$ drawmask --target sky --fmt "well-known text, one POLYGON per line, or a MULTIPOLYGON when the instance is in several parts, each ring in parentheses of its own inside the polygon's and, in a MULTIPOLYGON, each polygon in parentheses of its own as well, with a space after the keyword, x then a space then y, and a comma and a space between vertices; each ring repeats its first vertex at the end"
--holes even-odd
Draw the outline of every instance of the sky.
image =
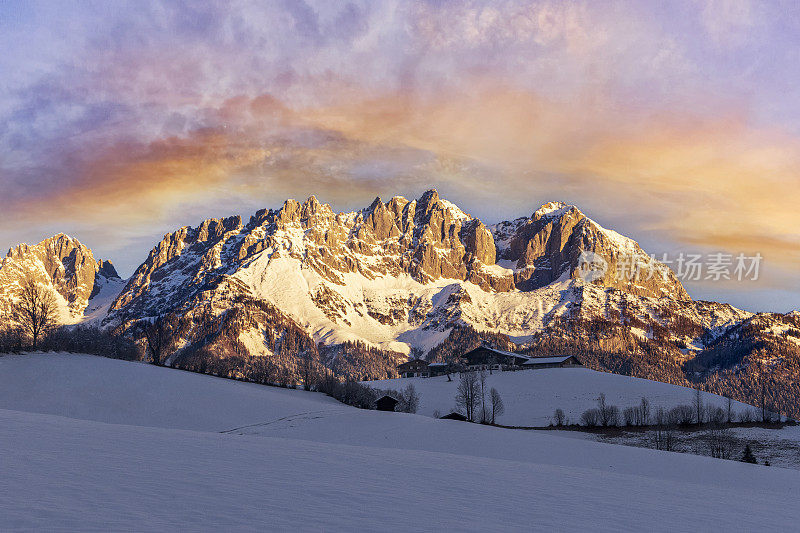
POLYGON ((0 247, 35 242, 58 232, 70 233, 129 276, 163 234, 210 217, 244 215, 313 194, 337 210, 363 209, 377 195, 416 197, 430 187, 487 223, 528 215, 553 199, 573 203, 593 219, 638 241, 648 253, 762 253, 759 280, 725 283, 706 280, 685 283, 693 298, 720 300, 749 310, 784 311, 800 308, 800 4, 794 1, 705 0, 564 2, 346 1, 211 2, 0 0, 0 181, 0 247))

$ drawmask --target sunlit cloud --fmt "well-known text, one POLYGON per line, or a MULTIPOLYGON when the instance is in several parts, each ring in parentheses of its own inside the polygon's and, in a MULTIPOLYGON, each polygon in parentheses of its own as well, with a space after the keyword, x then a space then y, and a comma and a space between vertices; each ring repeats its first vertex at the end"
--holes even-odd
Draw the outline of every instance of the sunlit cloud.
POLYGON ((4 199, 0 240, 8 245, 45 236, 43 232, 72 228, 129 270, 144 257, 147 246, 176 225, 198 223, 197 217, 242 213, 313 194, 343 210, 363 206, 376 195, 416 194, 432 185, 487 222, 529 213, 543 202, 559 198, 578 204, 591 216, 658 247, 760 251, 777 270, 792 269, 799 259, 800 113, 792 93, 800 19, 788 4, 688 0, 669 4, 570 2, 235 2, 229 5, 152 2, 86 4, 67 13, 50 4, 20 4, 0 9, 0 45, 11 52, 0 60, 0 70, 12 73, 0 90, 0 194, 4 199), (36 39, 23 47, 24 36, 36 39))

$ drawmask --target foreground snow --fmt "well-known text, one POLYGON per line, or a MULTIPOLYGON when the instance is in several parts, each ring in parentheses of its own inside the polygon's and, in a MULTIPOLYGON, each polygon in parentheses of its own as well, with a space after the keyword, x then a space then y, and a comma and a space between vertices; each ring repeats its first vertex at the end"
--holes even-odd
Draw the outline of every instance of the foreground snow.
POLYGON ((137 364, 69 354, 0 357, 0 439, 5 447, 0 469, 0 529, 62 528, 69 530, 259 529, 340 530, 664 530, 789 529, 799 521, 800 474, 795 471, 562 438, 541 432, 506 430, 412 415, 357 410, 334 403, 322 395, 245 384, 137 364), (24 383, 48 365, 55 369, 26 389, 24 383), (103 376, 103 387, 87 375, 103 376), (125 416, 134 416, 133 425, 123 425, 125 416))
POLYGON ((272 388, 138 363, 131 363, 87 355, 65 354, 35 354, 0 357, 0 408, 48 414, 109 423, 207 431, 219 431, 300 413, 343 408, 342 404, 321 394, 310 394, 295 390, 272 388))
MULTIPOLYGON (((545 426, 550 423, 555 409, 561 408, 572 423, 578 423, 581 415, 585 410, 596 406, 596 399, 604 392, 608 404, 618 406, 621 412, 625 407, 637 405, 644 396, 650 401, 653 411, 660 406, 670 408, 680 404, 692 404, 696 390, 665 383, 580 368, 553 368, 512 372, 496 372, 486 375, 486 388, 495 387, 501 395, 505 406, 505 414, 498 419, 499 424, 514 426, 545 426)), ((457 373, 448 383, 446 375, 433 378, 409 378, 366 382, 371 386, 383 389, 400 389, 412 383, 421 397, 418 413, 431 417, 437 410, 442 416, 454 410, 458 379, 457 373)), ((726 399, 717 395, 703 392, 704 403, 725 408, 726 399)), ((733 410, 737 412, 752 407, 734 401, 733 410)))

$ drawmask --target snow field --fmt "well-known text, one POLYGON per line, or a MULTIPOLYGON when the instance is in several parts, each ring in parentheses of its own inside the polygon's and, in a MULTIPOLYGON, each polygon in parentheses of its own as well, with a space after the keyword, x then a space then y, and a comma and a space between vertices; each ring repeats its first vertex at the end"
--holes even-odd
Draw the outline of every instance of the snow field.
MULTIPOLYGON (((554 368, 546 369, 486 373, 487 399, 489 389, 495 387, 504 401, 505 413, 496 421, 502 425, 531 427, 549 425, 555 409, 562 408, 571 423, 578 423, 581 415, 587 409, 596 407, 596 400, 601 393, 605 393, 607 404, 618 406, 621 412, 626 407, 638 405, 643 397, 648 397, 653 412, 660 406, 670 408, 680 404, 692 404, 696 390, 664 383, 581 368, 554 368)), ((443 416, 454 409, 459 376, 453 373, 451 382, 444 376, 429 378, 410 378, 365 382, 370 386, 383 389, 401 389, 412 383, 420 397, 419 415, 432 416, 436 410, 443 416)), ((726 399, 720 396, 703 392, 704 404, 726 407, 726 399)), ((732 408, 737 412, 751 407, 735 401, 732 408)))
POLYGON ((546 432, 509 430, 413 415, 360 410, 340 404, 320 394, 259 386, 135 363, 68 354, 31 355, 0 357, 0 441, 5 446, 0 468, 0 529, 123 530, 150 531, 179 530, 472 531, 560 530, 667 531, 792 529, 800 519, 800 473, 790 470, 564 438, 546 432))

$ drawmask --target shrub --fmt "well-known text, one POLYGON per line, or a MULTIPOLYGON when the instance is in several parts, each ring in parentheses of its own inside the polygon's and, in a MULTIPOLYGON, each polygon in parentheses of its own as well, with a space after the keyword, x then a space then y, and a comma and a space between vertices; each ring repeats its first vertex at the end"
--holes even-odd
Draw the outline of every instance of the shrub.
POLYGON ((628 407, 623 410, 623 415, 624 425, 628 426, 637 425, 637 408, 633 407, 628 407))
POLYGON ((600 419, 600 411, 596 408, 591 408, 583 412, 581 416, 581 424, 587 427, 597 427, 600 419))
POLYGON ((65 326, 52 331, 41 341, 40 348, 46 351, 55 351, 92 354, 115 359, 132 360, 140 360, 141 352, 134 342, 126 338, 95 327, 87 326, 65 326))
POLYGON ((695 411, 693 406, 689 405, 678 405, 669 411, 669 416, 673 424, 682 425, 689 425, 693 424, 695 411))

